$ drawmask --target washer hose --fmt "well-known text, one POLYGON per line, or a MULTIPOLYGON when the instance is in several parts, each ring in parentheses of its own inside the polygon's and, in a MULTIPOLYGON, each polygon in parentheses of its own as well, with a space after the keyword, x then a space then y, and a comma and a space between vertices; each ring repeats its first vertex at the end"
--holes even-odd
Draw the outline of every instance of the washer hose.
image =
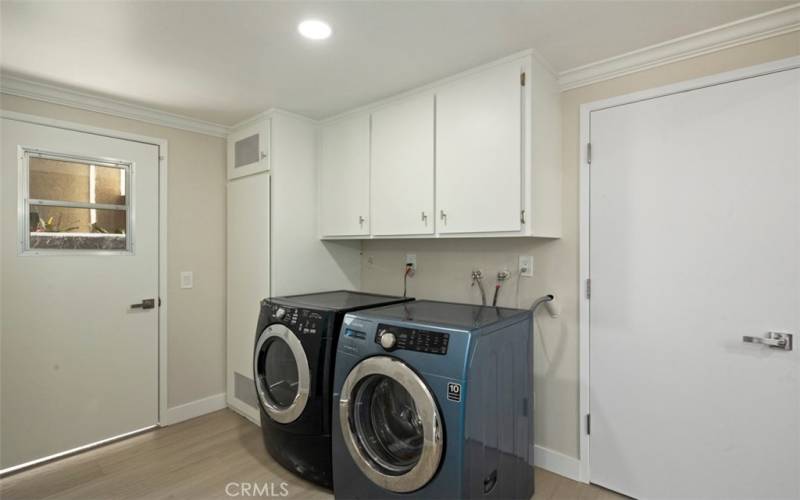
POLYGON ((550 294, 548 294, 538 299, 531 305, 530 309, 533 313, 535 316, 536 311, 539 306, 543 304, 554 300, 554 295, 550 294))

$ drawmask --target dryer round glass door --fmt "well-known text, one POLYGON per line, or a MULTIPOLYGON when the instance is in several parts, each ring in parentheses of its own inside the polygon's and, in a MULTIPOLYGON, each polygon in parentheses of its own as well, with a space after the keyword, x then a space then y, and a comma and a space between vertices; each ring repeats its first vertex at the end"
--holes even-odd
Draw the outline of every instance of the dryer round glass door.
POLYGON ((343 385, 340 401, 340 425, 346 445, 354 461, 366 476, 382 487, 394 492, 409 492, 421 488, 433 478, 439 466, 443 449, 443 439, 440 415, 432 394, 422 379, 404 363, 394 358, 383 356, 377 356, 362 361, 350 372, 343 385))
POLYGON ((309 393, 310 373, 306 354, 297 336, 285 326, 280 324, 273 324, 266 328, 259 337, 254 354, 254 374, 259 401, 266 412, 274 421, 281 423, 290 423, 298 418, 306 406, 309 393))

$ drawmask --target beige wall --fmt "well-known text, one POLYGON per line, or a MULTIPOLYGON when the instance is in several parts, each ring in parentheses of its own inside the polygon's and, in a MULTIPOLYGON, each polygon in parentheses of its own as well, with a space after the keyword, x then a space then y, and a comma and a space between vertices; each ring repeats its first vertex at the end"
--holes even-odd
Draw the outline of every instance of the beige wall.
MULTIPOLYGON (((576 457, 579 453, 578 434, 578 251, 579 121, 581 104, 783 58, 800 55, 800 32, 761 41, 562 93, 563 129, 563 238, 559 240, 527 239, 366 241, 363 246, 362 283, 365 290, 390 293, 402 292, 402 271, 405 253, 416 253, 419 272, 409 283, 409 294, 417 297, 459 301, 480 302, 478 291, 470 288, 470 272, 474 266, 483 270, 488 294, 494 286, 494 274, 505 267, 516 273, 517 255, 530 254, 535 258, 535 275, 520 282, 520 302, 525 307, 542 294, 553 292, 559 297, 563 312, 559 319, 552 319, 544 313, 539 316, 539 333, 535 340, 536 444, 576 457)), ((516 305, 515 288, 517 283, 515 278, 501 294, 500 305, 516 305)))
POLYGON ((225 167, 226 143, 223 139, 13 96, 0 95, 0 108, 7 110, 166 139, 168 143, 168 293, 166 299, 168 306, 168 406, 173 407, 225 391, 225 196, 226 180, 225 167), (179 273, 186 270, 195 271, 194 289, 180 289, 179 273))

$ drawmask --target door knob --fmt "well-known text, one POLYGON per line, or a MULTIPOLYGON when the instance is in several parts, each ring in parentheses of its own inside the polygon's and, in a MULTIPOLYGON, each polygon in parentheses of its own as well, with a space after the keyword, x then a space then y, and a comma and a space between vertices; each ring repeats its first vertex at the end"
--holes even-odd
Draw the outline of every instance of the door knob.
POLYGON ((793 335, 788 333, 778 332, 768 332, 765 336, 761 337, 749 336, 743 336, 743 342, 748 343, 760 344, 768 346, 772 348, 790 351, 793 349, 793 335))
POLYGON ((155 306, 155 299, 151 298, 149 299, 144 299, 139 303, 131 304, 130 307, 132 309, 153 309, 155 306))

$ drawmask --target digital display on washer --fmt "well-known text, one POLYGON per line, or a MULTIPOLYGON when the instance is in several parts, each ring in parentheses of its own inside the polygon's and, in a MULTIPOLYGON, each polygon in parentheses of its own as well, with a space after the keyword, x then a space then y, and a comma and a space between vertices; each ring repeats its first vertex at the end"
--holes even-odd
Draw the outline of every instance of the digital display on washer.
POLYGON ((403 349, 421 352, 443 355, 447 353, 449 338, 449 334, 444 332, 438 332, 409 328, 395 326, 391 325, 379 324, 377 330, 375 338, 375 342, 380 344, 380 336, 386 333, 391 333, 397 338, 393 349, 403 349))

